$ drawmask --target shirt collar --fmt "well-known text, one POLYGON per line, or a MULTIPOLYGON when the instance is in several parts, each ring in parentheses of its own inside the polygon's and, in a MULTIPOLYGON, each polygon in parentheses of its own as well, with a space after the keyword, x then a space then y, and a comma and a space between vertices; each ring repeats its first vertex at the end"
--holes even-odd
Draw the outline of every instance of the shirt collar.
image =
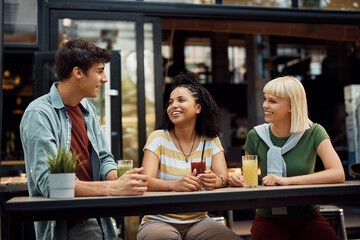
MULTIPOLYGON (((57 88, 59 82, 54 82, 50 90, 50 92, 51 102, 55 109, 66 109, 64 104, 62 100, 59 92, 57 88)), ((86 105, 86 99, 82 99, 79 105, 82 112, 87 115, 89 114, 89 111, 83 106, 86 105)))

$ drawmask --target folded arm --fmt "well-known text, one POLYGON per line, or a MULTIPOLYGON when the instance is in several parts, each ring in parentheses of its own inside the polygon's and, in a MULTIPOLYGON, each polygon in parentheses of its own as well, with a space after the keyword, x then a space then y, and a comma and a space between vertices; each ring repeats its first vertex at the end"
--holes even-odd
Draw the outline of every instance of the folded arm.
POLYGON ((339 157, 332 145, 329 139, 325 139, 318 145, 317 152, 323 163, 325 170, 318 172, 310 174, 290 177, 281 177, 271 174, 268 175, 263 178, 263 185, 281 185, 304 184, 310 184, 333 183, 342 183, 345 181, 345 177, 344 170, 339 157))
POLYGON ((157 155, 149 150, 145 150, 142 165, 144 169, 143 174, 148 175, 148 187, 150 191, 195 191, 201 189, 200 180, 195 176, 196 172, 185 176, 179 180, 163 180, 156 177, 159 167, 160 161, 157 155))
POLYGON ((75 180, 75 196, 114 196, 137 195, 143 195, 146 190, 147 192, 147 176, 140 174, 143 169, 141 168, 135 168, 131 170, 124 173, 121 177, 117 178, 117 171, 113 170, 108 173, 106 177, 109 181, 85 181, 75 180))

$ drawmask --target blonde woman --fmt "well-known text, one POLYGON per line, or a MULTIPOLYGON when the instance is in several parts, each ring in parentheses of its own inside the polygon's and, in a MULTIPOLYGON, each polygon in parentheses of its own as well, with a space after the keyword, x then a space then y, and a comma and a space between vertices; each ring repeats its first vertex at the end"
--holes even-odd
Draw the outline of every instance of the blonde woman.
MULTIPOLYGON (((262 179, 262 184, 271 186, 276 185, 305 184, 332 183, 340 183, 345 181, 344 171, 341 162, 330 141, 328 134, 321 125, 313 123, 308 117, 306 95, 305 91, 300 81, 293 77, 287 76, 274 79, 266 84, 264 88, 264 99, 263 106, 266 124, 259 125, 249 132, 244 146, 245 154, 257 154, 260 160, 259 164, 261 169, 262 179), (325 170, 318 172, 314 172, 316 158, 317 154, 322 159, 325 170)), ((303 206, 257 209, 255 219, 252 225, 251 236, 253 240, 266 239, 338 239, 328 222, 320 213, 318 205, 307 205, 303 206)), ((229 180, 230 186, 243 186, 243 179, 238 175, 232 175, 229 180)))

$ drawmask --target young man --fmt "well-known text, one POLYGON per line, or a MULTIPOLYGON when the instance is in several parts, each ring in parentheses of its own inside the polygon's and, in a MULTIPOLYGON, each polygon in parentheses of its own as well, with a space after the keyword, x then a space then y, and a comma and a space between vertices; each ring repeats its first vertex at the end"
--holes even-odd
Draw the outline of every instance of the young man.
MULTIPOLYGON (((135 168, 118 178, 114 159, 107 146, 106 141, 98 123, 95 107, 85 98, 96 97, 101 86, 108 81, 107 77, 104 71, 104 64, 110 61, 111 53, 88 42, 79 39, 67 41, 63 47, 58 50, 55 59, 56 66, 59 82, 53 84, 49 93, 33 101, 26 110, 20 124, 20 133, 25 157, 29 196, 49 196, 48 181, 49 170, 45 162, 46 158, 44 151, 56 153, 58 146, 66 146, 67 150, 80 154, 78 161, 87 161, 76 173, 75 196, 128 195, 142 195, 147 189, 147 180, 145 175, 140 175, 142 168, 135 168)), ((93 219, 78 219, 63 221, 35 222, 36 239, 117 239, 110 217, 99 220, 93 219)))

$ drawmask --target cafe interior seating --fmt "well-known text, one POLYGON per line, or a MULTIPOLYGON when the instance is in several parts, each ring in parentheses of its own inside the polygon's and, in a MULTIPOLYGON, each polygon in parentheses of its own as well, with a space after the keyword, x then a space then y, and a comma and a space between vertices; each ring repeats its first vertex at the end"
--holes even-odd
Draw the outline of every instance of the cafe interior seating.
POLYGON ((335 205, 320 205, 320 211, 323 216, 327 218, 331 226, 332 226, 340 240, 347 240, 346 225, 345 227, 344 213, 343 209, 335 205))

